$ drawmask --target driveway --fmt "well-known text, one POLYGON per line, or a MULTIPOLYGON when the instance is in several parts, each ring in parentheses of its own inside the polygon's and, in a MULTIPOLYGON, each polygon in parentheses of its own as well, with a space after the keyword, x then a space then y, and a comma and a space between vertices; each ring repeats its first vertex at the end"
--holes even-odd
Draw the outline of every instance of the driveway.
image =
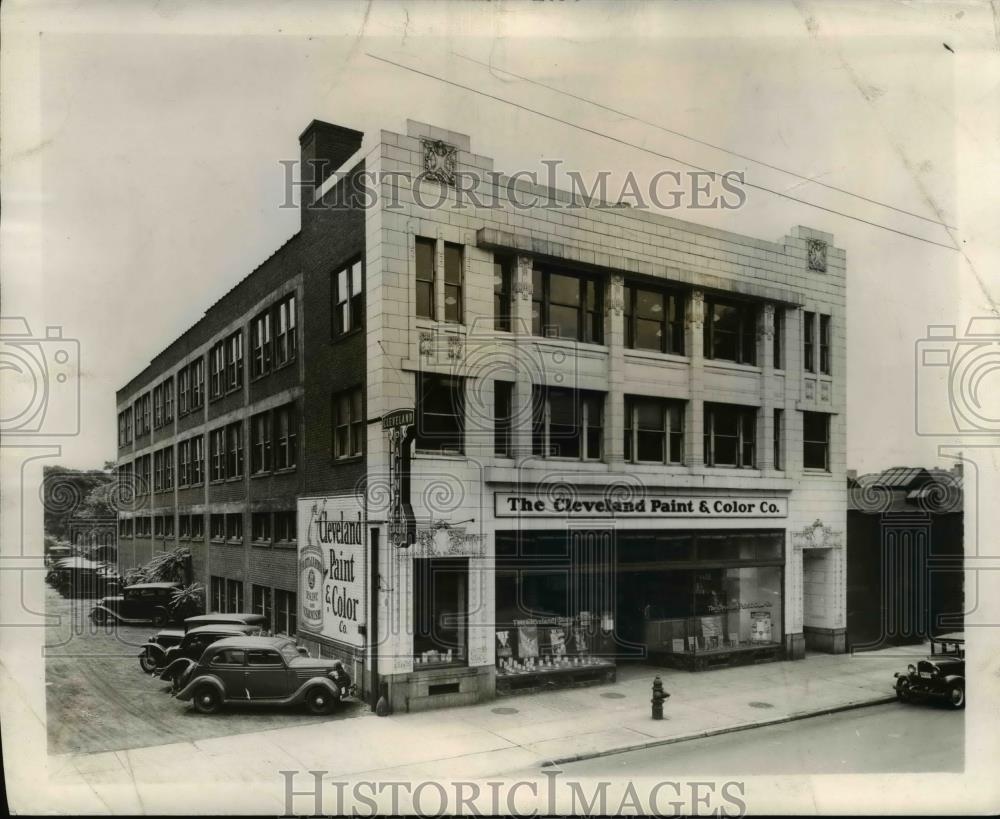
POLYGON ((211 716, 196 714, 188 704, 169 697, 169 685, 141 671, 137 657, 141 646, 157 629, 153 627, 116 626, 96 627, 88 619, 94 600, 67 599, 47 587, 47 613, 54 618, 45 635, 48 747, 51 754, 109 751, 197 740, 314 723, 338 721, 371 713, 361 702, 349 702, 331 716, 314 716, 299 708, 231 708, 211 716))

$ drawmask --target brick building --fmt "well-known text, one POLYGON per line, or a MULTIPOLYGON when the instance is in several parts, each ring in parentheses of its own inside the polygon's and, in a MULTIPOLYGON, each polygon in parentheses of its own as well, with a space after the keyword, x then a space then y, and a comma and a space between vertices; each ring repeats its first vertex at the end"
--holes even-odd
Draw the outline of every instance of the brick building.
POLYGON ((472 153, 469 137, 410 121, 404 134, 359 132, 314 121, 300 139, 304 167, 316 170, 315 184, 303 186, 302 229, 119 392, 119 467, 143 493, 120 523, 121 561, 127 565, 175 541, 189 543, 214 608, 263 610, 318 651, 348 658, 367 691, 382 692, 398 710, 474 701, 504 690, 613 676, 616 663, 634 660, 697 668, 845 649, 845 256, 829 235, 799 226, 774 244, 634 209, 610 207, 493 173, 492 160, 472 153))

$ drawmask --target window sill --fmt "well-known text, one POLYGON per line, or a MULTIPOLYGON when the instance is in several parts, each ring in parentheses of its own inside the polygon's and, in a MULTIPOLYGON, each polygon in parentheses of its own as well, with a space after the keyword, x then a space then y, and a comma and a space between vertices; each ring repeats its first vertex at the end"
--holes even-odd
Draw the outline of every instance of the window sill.
POLYGON ((727 360, 711 359, 705 358, 705 367, 744 373, 753 374, 762 374, 762 369, 760 366, 741 363, 727 360))
POLYGON ((364 325, 350 329, 345 332, 332 334, 330 339, 332 343, 337 343, 357 335, 364 333, 364 325))
POLYGON ((532 333, 529 337, 545 343, 557 347, 577 350, 581 349, 586 352, 590 352, 603 354, 607 354, 608 348, 607 344, 561 337, 557 336, 553 337, 541 335, 536 335, 532 333))
POLYGON ((831 470, 818 468, 803 467, 802 474, 805 476, 811 476, 828 477, 832 475, 831 470))
POLYGON ((422 460, 429 460, 436 459, 456 461, 462 460, 466 460, 467 456, 463 453, 455 452, 443 452, 431 450, 414 450, 414 458, 422 460))
POLYGON ((625 347, 624 352, 626 358, 644 359, 650 361, 660 363, 666 362, 675 363, 683 365, 689 365, 691 361, 690 357, 682 354, 658 352, 653 350, 637 349, 625 347))
POLYGON ((332 460, 332 465, 343 465, 362 462, 364 455, 362 454, 340 457, 335 456, 332 460))

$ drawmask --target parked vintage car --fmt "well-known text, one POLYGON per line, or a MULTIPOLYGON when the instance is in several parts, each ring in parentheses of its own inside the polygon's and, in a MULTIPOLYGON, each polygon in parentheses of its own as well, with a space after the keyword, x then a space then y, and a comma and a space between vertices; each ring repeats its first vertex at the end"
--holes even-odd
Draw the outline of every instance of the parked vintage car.
POLYGON ((128 624, 139 624, 148 622, 159 626, 191 614, 191 611, 182 611, 173 607, 172 598, 174 591, 181 587, 179 583, 159 582, 155 583, 142 583, 126 586, 120 596, 108 596, 100 599, 91 612, 91 619, 98 624, 113 622, 128 624))
POLYGON ((296 705, 304 703, 313 714, 327 714, 352 690, 352 682, 340 660, 311 659, 305 649, 297 646, 294 639, 287 637, 238 637, 220 640, 205 650, 198 662, 189 661, 189 668, 176 677, 180 689, 173 694, 182 701, 192 701, 196 711, 207 714, 215 713, 226 704, 296 705))
POLYGON ((184 623, 185 632, 200 626, 213 625, 255 625, 263 629, 267 626, 267 618, 260 613, 206 613, 185 618, 184 623))
POLYGON ((966 703, 965 684, 964 634, 954 633, 931 638, 931 655, 908 666, 907 672, 895 672, 895 689, 897 698, 903 702, 916 702, 932 699, 944 701, 954 709, 964 708, 966 703))
POLYGON ((78 598, 97 597, 105 594, 109 576, 109 568, 106 564, 78 556, 59 558, 52 563, 46 577, 47 581, 65 597, 78 598))
POLYGON ((171 647, 176 646, 184 639, 186 629, 178 628, 166 628, 161 630, 150 636, 139 655, 140 668, 147 673, 152 673, 157 666, 158 658, 171 647))
POLYGON ((196 627, 187 631, 180 642, 161 651, 156 643, 146 643, 140 656, 140 664, 144 670, 150 669, 154 675, 160 676, 163 680, 172 680, 175 674, 187 669, 188 665, 184 660, 197 661, 205 649, 213 643, 225 638, 243 636, 258 636, 262 628, 258 625, 234 624, 216 624, 196 627))

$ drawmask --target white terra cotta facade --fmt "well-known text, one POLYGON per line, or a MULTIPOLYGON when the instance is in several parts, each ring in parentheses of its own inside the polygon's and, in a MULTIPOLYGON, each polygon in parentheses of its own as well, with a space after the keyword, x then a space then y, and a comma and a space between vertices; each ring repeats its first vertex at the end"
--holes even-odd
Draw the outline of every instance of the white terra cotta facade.
MULTIPOLYGON (((400 180, 391 209, 389 183, 382 184, 382 204, 366 215, 367 449, 366 526, 379 531, 378 670, 394 709, 414 709, 493 697, 496 682, 495 533, 516 529, 668 532, 673 529, 752 532, 780 530, 783 547, 781 622, 781 655, 794 660, 807 650, 845 651, 845 254, 828 234, 798 226, 777 242, 765 242, 630 208, 578 207, 515 209, 502 197, 495 207, 454 209, 455 188, 429 178, 419 182, 425 204, 443 200, 443 207, 421 207, 407 182, 400 180), (389 462, 388 439, 377 419, 394 410, 415 407, 418 373, 461 375, 465 391, 464 455, 413 455, 411 493, 417 538, 409 549, 389 545, 386 528, 389 462), (429 668, 414 660, 414 562, 434 556, 467 558, 467 661, 460 666, 429 668), (542 458, 532 455, 531 390, 541 383, 604 393, 602 458, 596 461, 542 458), (603 289, 603 344, 532 335, 532 269, 547 264, 578 266, 597 275, 603 289), (685 291, 683 355, 627 349, 623 334, 623 286, 634 279, 673 283, 685 291), (663 396, 685 401, 682 465, 640 465, 624 461, 625 395, 663 396), (567 493, 585 500, 613 497, 708 500, 709 514, 643 516, 497 514, 498 492, 548 499, 567 493), (702 345, 705 300, 716 294, 748 298, 759 306, 754 366, 705 358, 702 345), (704 402, 732 403, 757 408, 754 468, 706 467, 703 449, 704 402), (463 322, 450 324, 416 317, 416 237, 436 241, 435 300, 442 315, 445 242, 462 246, 463 322), (829 414, 828 470, 803 469, 802 411, 829 414), (828 374, 804 371, 803 311, 829 317, 828 374), (494 455, 493 386, 496 378, 514 383, 511 458, 494 455), (494 252, 514 257, 510 332, 493 329, 494 252), (784 318, 781 369, 774 367, 774 311, 784 318), (752 513, 714 513, 714 501, 754 504, 752 513), (775 409, 784 410, 779 445, 784 468, 775 468, 775 409), (770 514, 758 516, 763 501, 770 514)), ((405 135, 384 131, 363 149, 367 173, 398 171, 415 178, 426 169, 427 142, 438 144, 458 170, 493 171, 492 160, 471 153, 469 137, 410 121, 405 135)), ((818 355, 819 327, 813 327, 814 355, 818 355)))

